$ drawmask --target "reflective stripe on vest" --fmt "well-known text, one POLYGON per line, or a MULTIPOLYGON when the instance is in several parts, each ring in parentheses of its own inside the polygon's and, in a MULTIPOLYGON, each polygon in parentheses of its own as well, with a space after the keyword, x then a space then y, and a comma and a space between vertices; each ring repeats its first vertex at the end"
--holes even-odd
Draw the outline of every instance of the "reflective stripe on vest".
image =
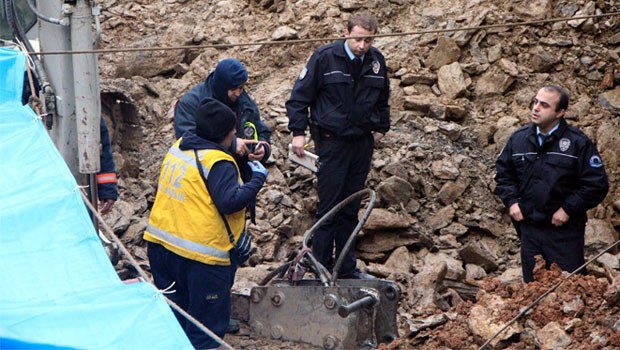
POLYGON ((191 251, 202 254, 222 259, 228 259, 229 257, 228 251, 221 250, 194 242, 187 240, 183 239, 158 228, 148 223, 146 230, 152 235, 178 247, 191 251))

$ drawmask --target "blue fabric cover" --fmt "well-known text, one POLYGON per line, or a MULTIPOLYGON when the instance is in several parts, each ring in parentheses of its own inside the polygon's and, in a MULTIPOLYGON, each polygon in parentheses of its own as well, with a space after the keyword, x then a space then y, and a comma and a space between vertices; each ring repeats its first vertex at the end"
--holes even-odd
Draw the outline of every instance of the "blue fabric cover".
POLYGON ((164 299, 151 284, 145 283, 124 284, 119 278, 109 260, 93 227, 74 178, 50 139, 43 125, 30 108, 21 104, 21 91, 24 77, 25 57, 18 51, 0 48, 0 163, 2 167, 0 180, 0 349, 193 349, 164 299))

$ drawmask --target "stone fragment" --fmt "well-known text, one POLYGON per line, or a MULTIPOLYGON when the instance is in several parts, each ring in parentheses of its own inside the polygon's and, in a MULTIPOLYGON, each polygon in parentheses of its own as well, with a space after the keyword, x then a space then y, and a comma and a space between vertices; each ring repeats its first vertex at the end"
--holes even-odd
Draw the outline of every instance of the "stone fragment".
POLYGON ((502 310, 507 308, 506 302, 500 296, 483 292, 478 301, 472 308, 467 319, 467 324, 469 329, 474 336, 484 342, 490 339, 497 334, 499 335, 490 342, 491 348, 495 349, 499 343, 512 337, 522 332, 522 328, 518 322, 512 324, 499 334, 500 329, 504 328, 506 322, 499 319, 502 314, 502 310))
POLYGON ((455 209, 449 205, 439 210, 435 215, 434 215, 427 219, 426 224, 434 231, 438 230, 447 226, 451 223, 455 215, 455 209))
POLYGON ((562 349, 566 347, 571 344, 571 339, 569 335, 563 329, 558 322, 554 321, 548 323, 541 329, 535 332, 535 339, 538 345, 541 350, 549 350, 562 349))
POLYGON ((461 51, 459 47, 454 40, 441 36, 437 41, 437 44, 430 53, 426 60, 426 64, 430 69, 435 70, 439 69, 439 68, 452 63, 458 61, 461 55, 461 51))
POLYGON ((381 199, 389 204, 400 204, 398 203, 407 204, 412 197, 414 193, 414 188, 408 181, 396 176, 392 176, 387 179, 381 182, 377 188, 377 193, 381 199))
POLYGON ((388 252, 398 247, 406 246, 419 243, 420 241, 420 237, 415 235, 407 236, 392 232, 374 232, 365 234, 363 237, 359 238, 356 247, 358 250, 370 253, 379 253, 388 252))
POLYGON ((437 74, 437 78, 439 88, 442 94, 448 98, 453 99, 461 95, 465 91, 467 87, 463 73, 458 62, 453 63, 440 68, 437 74))
POLYGON ((272 33, 271 38, 276 41, 283 40, 287 40, 294 39, 298 38, 298 32, 294 29, 288 26, 280 26, 272 33))
POLYGON ((514 77, 512 77, 502 71, 498 68, 493 67, 483 74, 478 80, 475 85, 474 91, 478 96, 483 97, 488 97, 496 95, 503 95, 515 81, 514 77))
MULTIPOLYGON (((415 222, 410 216, 400 213, 396 213, 383 208, 374 208, 371 213, 366 222, 363 229, 370 230, 386 230, 403 228, 407 228, 415 222)), ((360 210, 360 214, 362 213, 360 210)))
POLYGON ((464 192, 466 188, 466 184, 462 182, 458 181, 448 181, 443 185, 438 194, 438 198, 444 205, 448 205, 454 202, 464 192))
POLYGON ((498 258, 492 254, 489 250, 485 249, 480 245, 474 243, 470 243, 463 248, 459 251, 459 255, 465 264, 475 264, 480 266, 487 272, 496 271, 499 267, 496 262, 498 258))

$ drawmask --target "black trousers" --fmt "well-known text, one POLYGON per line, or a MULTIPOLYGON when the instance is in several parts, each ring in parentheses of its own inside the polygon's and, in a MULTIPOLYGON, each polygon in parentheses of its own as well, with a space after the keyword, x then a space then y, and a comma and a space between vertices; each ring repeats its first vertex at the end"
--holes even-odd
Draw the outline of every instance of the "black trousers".
MULTIPOLYGON (((324 216, 328 211, 352 194, 364 188, 365 182, 370 169, 374 144, 374 140, 371 134, 351 140, 333 138, 328 134, 321 137, 317 144, 317 152, 320 164, 318 174, 318 189, 319 203, 317 211, 317 218, 324 216)), ((360 198, 345 207, 332 218, 316 229, 312 241, 312 251, 317 260, 331 272, 335 263, 333 252, 335 246, 337 258, 340 255, 348 239, 358 222, 357 216, 361 202, 360 198)), ((346 255, 339 271, 339 276, 346 277, 355 271, 356 265, 355 247, 353 246, 346 255)))
MULTIPOLYGON (((535 266, 535 255, 542 255, 546 262, 546 268, 549 268, 552 263, 555 263, 564 271, 572 272, 585 263, 584 253, 585 231, 585 220, 575 220, 571 219, 567 223, 560 227, 556 227, 550 224, 546 225, 538 225, 526 222, 518 223, 521 237, 521 251, 522 269, 524 282, 529 282, 533 281, 533 270, 535 266)), ((588 273, 585 268, 578 272, 582 274, 588 273)))
MULTIPOLYGON (((233 284, 237 266, 236 262, 232 261, 230 266, 209 265, 182 257, 168 250, 159 244, 147 242, 148 250, 147 252, 153 277, 156 287, 162 290, 168 288, 174 281, 174 285, 170 289, 176 292, 165 295, 212 331, 219 337, 223 339, 232 312, 231 289, 233 284)), ((198 349, 216 349, 219 344, 173 309, 174 314, 194 347, 198 349)))

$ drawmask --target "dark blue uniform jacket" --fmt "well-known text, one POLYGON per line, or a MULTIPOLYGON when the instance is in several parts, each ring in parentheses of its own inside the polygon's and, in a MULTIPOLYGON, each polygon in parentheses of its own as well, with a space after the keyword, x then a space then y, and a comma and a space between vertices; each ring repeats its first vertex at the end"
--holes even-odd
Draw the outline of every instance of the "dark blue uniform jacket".
POLYGON ((550 224, 553 213, 562 207, 571 219, 587 220, 586 211, 600 203, 606 196, 608 189, 608 180, 601 158, 595 146, 585 134, 576 128, 568 125, 563 118, 557 130, 539 147, 535 125, 531 124, 516 131, 510 138, 496 161, 496 190, 506 207, 518 202, 525 219, 533 223, 550 224))
POLYGON ((366 54, 358 80, 351 73, 352 67, 342 39, 317 49, 296 81, 290 98, 286 104, 287 111, 289 118, 289 128, 295 136, 304 134, 310 118, 312 123, 327 131, 342 137, 357 137, 365 135, 373 131, 384 133, 390 129, 389 110, 389 82, 384 56, 373 46, 366 54))

